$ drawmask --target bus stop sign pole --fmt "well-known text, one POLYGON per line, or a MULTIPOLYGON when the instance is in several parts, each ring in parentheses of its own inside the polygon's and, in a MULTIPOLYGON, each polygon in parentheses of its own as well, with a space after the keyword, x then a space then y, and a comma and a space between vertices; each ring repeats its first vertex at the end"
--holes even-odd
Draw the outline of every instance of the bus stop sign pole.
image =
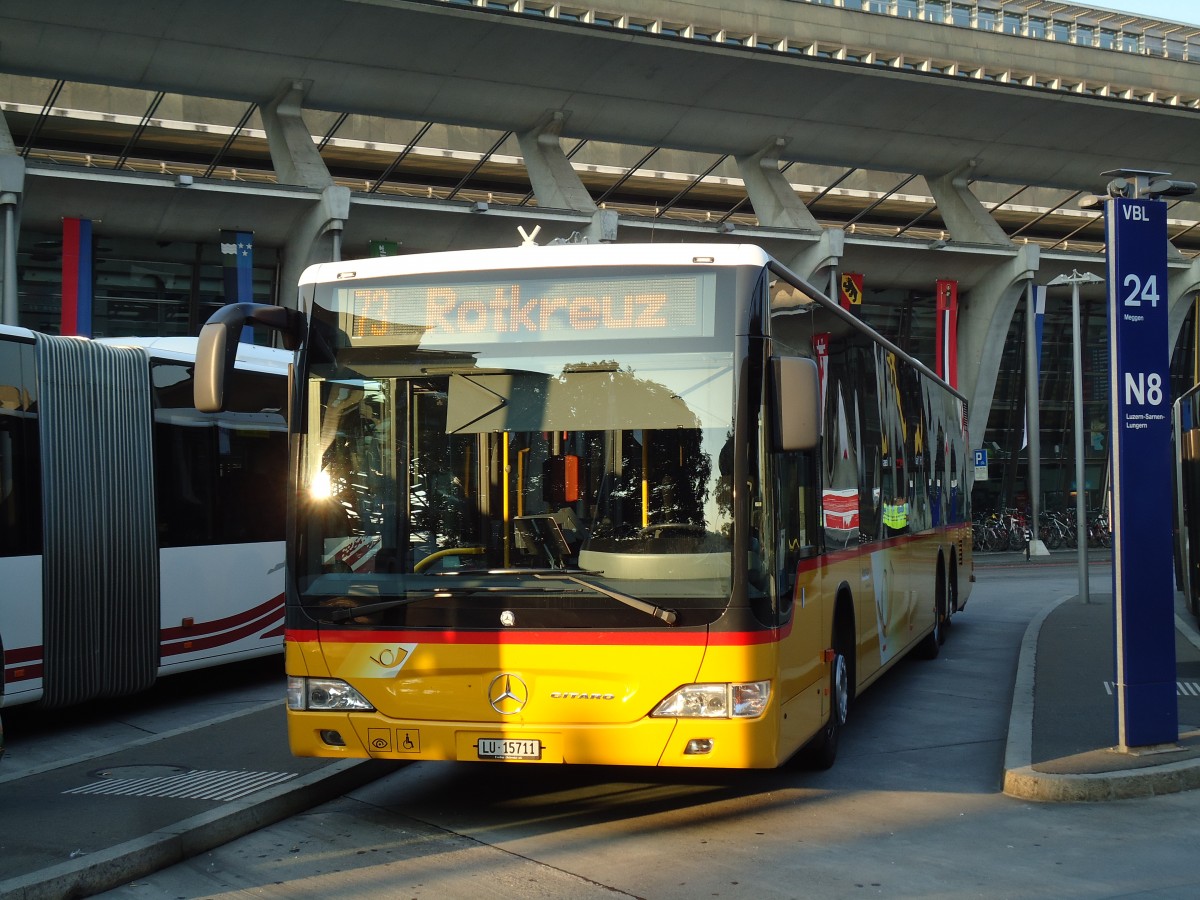
POLYGON ((1151 178, 1164 174, 1121 169, 1109 187, 1110 198, 1104 202, 1108 261, 1107 299, 1110 364, 1110 427, 1112 458, 1113 585, 1115 625, 1115 692, 1119 751, 1176 743, 1178 737, 1174 605, 1167 267, 1166 203, 1153 194, 1151 178))

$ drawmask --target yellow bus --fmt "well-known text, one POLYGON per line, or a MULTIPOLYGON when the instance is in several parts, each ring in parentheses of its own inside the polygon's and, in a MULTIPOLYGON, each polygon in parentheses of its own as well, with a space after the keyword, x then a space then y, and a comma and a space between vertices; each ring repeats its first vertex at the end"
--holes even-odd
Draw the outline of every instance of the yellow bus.
POLYGON ((972 582, 966 404, 935 375, 754 245, 563 245, 374 258, 313 266, 302 277, 297 311, 250 305, 225 306, 203 329, 197 364, 197 407, 213 411, 224 404, 224 369, 242 325, 251 320, 281 328, 297 351, 293 396, 285 642, 290 745, 298 756, 712 767, 776 767, 799 753, 816 766, 830 766, 854 698, 910 650, 934 657, 972 582))

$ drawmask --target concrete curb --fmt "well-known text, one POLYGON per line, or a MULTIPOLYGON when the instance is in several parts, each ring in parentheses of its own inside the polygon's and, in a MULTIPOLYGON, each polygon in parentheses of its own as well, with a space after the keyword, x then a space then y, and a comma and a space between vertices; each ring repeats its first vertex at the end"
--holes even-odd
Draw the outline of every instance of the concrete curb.
POLYGON ((1097 774, 1049 774, 1038 772, 1029 767, 1008 770, 1005 774, 1004 793, 1012 797, 1048 802, 1090 802, 1129 799, 1175 793, 1200 787, 1200 761, 1188 760, 1124 772, 1097 774))
MULTIPOLYGON (((1060 605, 1074 597, 1070 595, 1054 601, 1030 621, 1022 641, 1015 682, 1006 749, 1003 793, 1016 798, 1047 802, 1090 802, 1140 798, 1200 788, 1200 759, 1186 760, 1119 772, 1088 774, 1056 774, 1040 772, 1032 767, 1032 742, 1037 645, 1041 628, 1046 618, 1060 605)), ((1180 629, 1191 640, 1188 630, 1180 629)))
POLYGON ((372 760, 338 761, 299 778, 185 820, 151 834, 122 843, 107 850, 12 879, 0 881, 0 900, 57 900, 64 897, 90 896, 122 885, 328 801, 396 770, 396 763, 372 760))

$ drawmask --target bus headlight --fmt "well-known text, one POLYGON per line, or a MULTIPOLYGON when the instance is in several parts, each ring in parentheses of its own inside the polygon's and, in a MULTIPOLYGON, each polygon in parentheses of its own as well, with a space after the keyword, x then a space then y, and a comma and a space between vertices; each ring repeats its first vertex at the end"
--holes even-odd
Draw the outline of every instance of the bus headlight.
POLYGON ((651 717, 702 718, 756 718, 763 714, 769 701, 771 686, 770 680, 744 683, 706 684, 693 684, 680 687, 665 698, 651 713, 651 717))
POLYGON ((338 679, 322 678, 308 678, 289 675, 287 679, 287 705, 290 710, 340 711, 349 710, 374 711, 374 707, 356 690, 345 682, 338 679))

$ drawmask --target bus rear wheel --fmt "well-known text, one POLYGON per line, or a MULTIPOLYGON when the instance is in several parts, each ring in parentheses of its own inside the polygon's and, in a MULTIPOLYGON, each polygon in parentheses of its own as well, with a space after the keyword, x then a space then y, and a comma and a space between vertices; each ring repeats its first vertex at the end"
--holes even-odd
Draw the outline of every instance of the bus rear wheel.
POLYGON ((945 641, 946 635, 946 630, 951 614, 950 588, 949 581, 942 566, 939 561, 937 572, 938 585, 934 603, 932 631, 923 638, 917 647, 917 654, 925 659, 935 659, 939 654, 941 646, 945 641))
POLYGON ((922 658, 929 660, 937 658, 944 640, 944 601, 940 600, 935 604, 933 629, 917 644, 917 654, 922 658))

